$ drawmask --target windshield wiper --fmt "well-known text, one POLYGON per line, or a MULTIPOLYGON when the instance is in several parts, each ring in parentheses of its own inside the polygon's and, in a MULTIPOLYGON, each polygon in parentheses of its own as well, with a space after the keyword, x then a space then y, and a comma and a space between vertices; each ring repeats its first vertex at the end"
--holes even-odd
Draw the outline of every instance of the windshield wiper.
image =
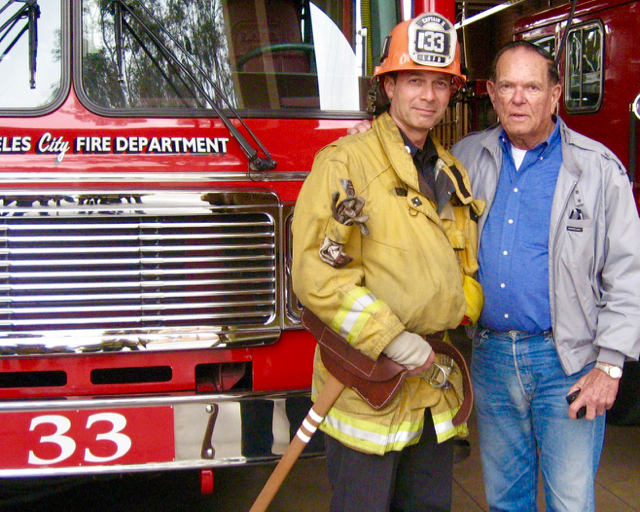
POLYGON ((40 8, 36 0, 9 0, 0 10, 1 15, 8 7, 17 2, 25 4, 4 23, 0 27, 0 44, 4 41, 21 20, 26 18, 27 22, 0 55, 0 63, 17 43, 24 33, 28 31, 29 45, 29 58, 30 88, 35 90, 36 84, 35 80, 37 63, 37 47, 38 43, 37 30, 37 21, 40 16, 40 8))
POLYGON ((125 13, 132 17, 139 25, 158 51, 164 56, 173 70, 180 70, 183 75, 178 74, 183 85, 191 92, 191 88, 186 83, 182 76, 186 76, 215 112, 233 137, 237 140, 248 159, 250 171, 264 172, 274 169, 278 163, 272 159, 269 152, 240 116, 218 85, 209 77, 205 71, 176 38, 166 30, 159 19, 146 7, 139 2, 137 4, 151 20, 157 24, 156 31, 158 29, 172 41, 197 69, 215 92, 217 96, 223 100, 228 109, 244 128, 258 146, 265 156, 261 157, 258 152, 246 139, 233 124, 216 102, 204 89, 193 74, 180 60, 159 38, 154 32, 136 13, 131 6, 121 0, 113 0, 116 40, 116 53, 118 61, 118 72, 121 80, 124 74, 123 37, 122 30, 126 29, 135 39, 174 91, 178 89, 161 67, 150 51, 126 20, 125 13))

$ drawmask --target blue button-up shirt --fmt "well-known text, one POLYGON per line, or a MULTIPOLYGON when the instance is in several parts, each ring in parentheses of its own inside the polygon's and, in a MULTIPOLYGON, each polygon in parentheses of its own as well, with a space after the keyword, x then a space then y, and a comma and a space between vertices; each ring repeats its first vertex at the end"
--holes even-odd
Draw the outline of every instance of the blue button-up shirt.
POLYGON ((511 151, 511 144, 504 131, 501 136, 503 154, 502 165, 495 198, 484 226, 479 249, 479 280, 484 290, 485 302, 479 324, 497 331, 517 330, 534 334, 551 329, 548 274, 548 247, 551 210, 556 183, 562 160, 560 131, 557 123, 556 128, 547 140, 527 152, 518 171, 515 166, 511 151))

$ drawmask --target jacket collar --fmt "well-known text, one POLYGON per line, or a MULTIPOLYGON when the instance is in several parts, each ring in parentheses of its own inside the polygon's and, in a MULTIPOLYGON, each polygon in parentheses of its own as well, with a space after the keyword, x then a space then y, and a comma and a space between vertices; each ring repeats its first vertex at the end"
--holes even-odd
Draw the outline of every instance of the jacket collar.
MULTIPOLYGON (((568 128, 561 118, 556 117, 556 121, 559 125, 562 144, 562 155, 563 159, 562 166, 572 175, 577 179, 580 177, 582 171, 570 152, 568 146, 576 143, 576 132, 568 128)), ((500 137, 503 132, 502 124, 498 124, 493 127, 486 130, 485 135, 481 140, 481 143, 492 156, 496 163, 496 167, 500 169, 502 161, 502 149, 500 137)))
MULTIPOLYGON (((384 113, 373 120, 373 126, 378 134, 382 146, 396 173, 404 183, 415 190, 419 190, 419 185, 417 173, 411 153, 407 149, 399 129, 388 113, 384 113)), ((469 204, 473 200, 469 178, 464 166, 447 151, 442 146, 431 130, 429 136, 433 142, 438 153, 439 160, 438 164, 449 177, 454 185, 456 194, 463 204, 469 204)))
POLYGON ((406 147, 399 129, 391 117, 388 113, 384 113, 374 119, 373 124, 374 129, 377 133, 382 147, 397 175, 405 184, 415 190, 419 190, 419 183, 416 169, 413 163, 412 156, 406 147))

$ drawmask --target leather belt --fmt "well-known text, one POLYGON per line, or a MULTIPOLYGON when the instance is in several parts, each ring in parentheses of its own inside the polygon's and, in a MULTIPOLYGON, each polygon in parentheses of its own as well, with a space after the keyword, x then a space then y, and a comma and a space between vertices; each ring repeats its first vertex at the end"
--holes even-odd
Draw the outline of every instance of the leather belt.
MULTIPOLYGON (((345 339, 324 323, 308 309, 304 307, 301 317, 303 325, 312 333, 318 342, 323 363, 329 372, 344 385, 354 390, 364 401, 377 410, 385 407, 400 388, 408 372, 407 368, 397 363, 382 353, 376 360, 371 359, 355 348, 345 339)), ((473 405, 473 392, 467 364, 461 353, 452 345, 444 341, 442 334, 426 336, 426 339, 436 353, 445 355, 452 359, 462 373, 464 397, 459 409, 453 419, 453 425, 457 426, 467 421, 473 405)))

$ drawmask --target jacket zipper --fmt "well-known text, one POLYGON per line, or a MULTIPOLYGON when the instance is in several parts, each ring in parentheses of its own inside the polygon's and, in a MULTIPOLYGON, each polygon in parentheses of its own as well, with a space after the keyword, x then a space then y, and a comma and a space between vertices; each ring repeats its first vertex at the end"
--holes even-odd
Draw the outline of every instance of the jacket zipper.
MULTIPOLYGON (((555 273, 554 262, 555 260, 554 255, 556 243, 559 236, 560 229, 560 225, 562 221, 562 216, 567 209, 568 204, 578 184, 578 180, 574 180, 572 185, 561 209, 561 213, 553 230, 550 234, 549 243, 549 299, 552 324, 552 333, 555 322, 555 288, 554 279, 555 273)), ((568 373, 561 356, 559 359, 560 363, 566 373, 568 373)), ((557 347, 554 341, 554 345, 557 352, 557 347)))

